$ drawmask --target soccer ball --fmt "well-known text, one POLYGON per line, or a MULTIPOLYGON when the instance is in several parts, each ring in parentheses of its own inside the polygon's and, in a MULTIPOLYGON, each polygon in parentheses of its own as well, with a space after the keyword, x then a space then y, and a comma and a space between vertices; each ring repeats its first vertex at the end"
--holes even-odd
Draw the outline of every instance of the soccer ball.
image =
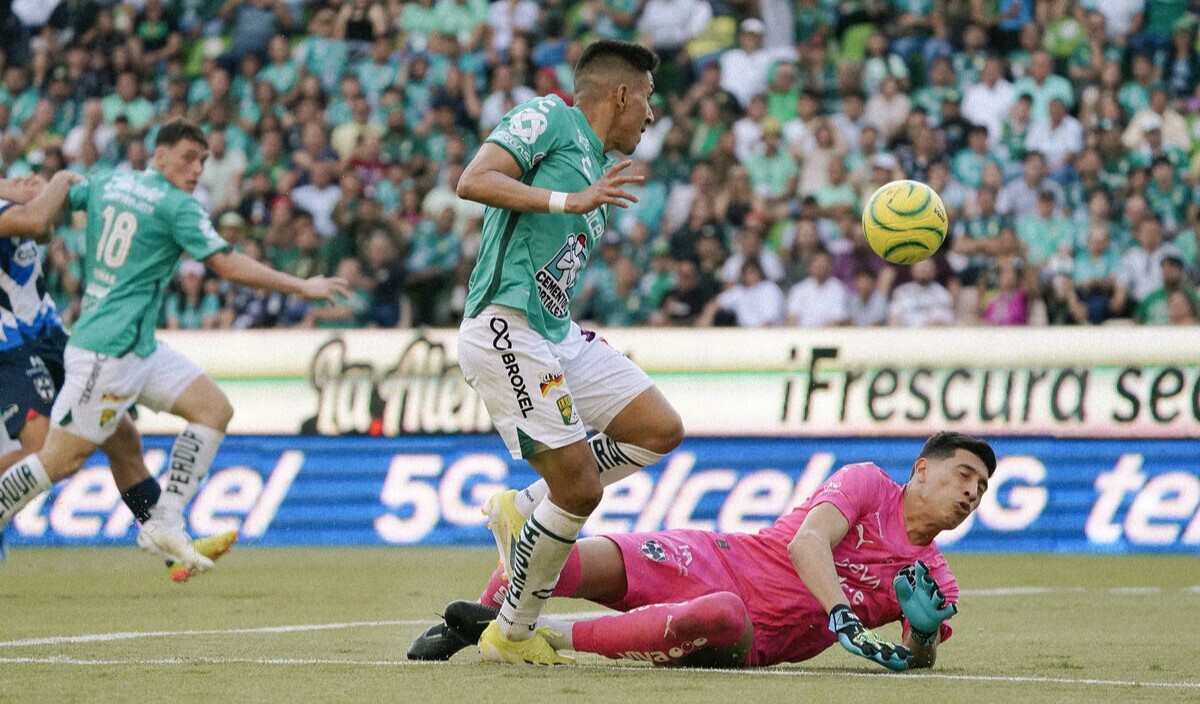
POLYGON ((897 180, 880 187, 868 200, 862 215, 862 225, 867 242, 874 252, 888 261, 897 264, 913 264, 932 256, 946 239, 948 225, 945 208, 938 194, 926 184, 909 180, 897 180))

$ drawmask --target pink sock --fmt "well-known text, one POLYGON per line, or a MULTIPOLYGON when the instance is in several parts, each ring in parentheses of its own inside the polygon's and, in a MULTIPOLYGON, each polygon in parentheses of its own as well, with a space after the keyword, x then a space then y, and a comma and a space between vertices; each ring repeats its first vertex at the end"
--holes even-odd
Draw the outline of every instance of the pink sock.
MULTIPOLYGON (((574 595, 582 581, 581 562, 577 547, 572 549, 562 570, 552 595, 558 597, 570 597, 574 595)), ((501 566, 498 566, 491 576, 487 585, 479 598, 480 603, 498 608, 502 605, 508 590, 508 581, 501 566)))
POLYGON ((744 665, 749 643, 741 643, 749 622, 744 605, 738 596, 729 592, 719 592, 681 603, 649 605, 626 613, 573 624, 572 638, 575 651, 596 653, 614 659, 625 658, 651 662, 659 666, 677 665, 685 660, 687 665, 732 667, 744 665))

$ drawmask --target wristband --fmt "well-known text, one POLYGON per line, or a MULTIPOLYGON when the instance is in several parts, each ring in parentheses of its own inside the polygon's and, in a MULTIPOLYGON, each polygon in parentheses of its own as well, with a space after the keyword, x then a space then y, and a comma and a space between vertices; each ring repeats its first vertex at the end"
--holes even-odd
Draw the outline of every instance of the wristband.
POLYGON ((564 192, 554 191, 550 195, 548 205, 548 212, 554 214, 559 214, 564 213, 568 194, 564 192))
POLYGON ((932 633, 927 633, 914 628, 910 624, 909 631, 914 641, 925 647, 932 647, 937 641, 940 629, 932 633))

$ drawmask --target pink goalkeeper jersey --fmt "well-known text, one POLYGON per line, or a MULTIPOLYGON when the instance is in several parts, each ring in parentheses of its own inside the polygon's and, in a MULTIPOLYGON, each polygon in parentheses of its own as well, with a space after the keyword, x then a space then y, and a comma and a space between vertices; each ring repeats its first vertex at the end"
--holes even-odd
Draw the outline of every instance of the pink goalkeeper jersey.
MULTIPOLYGON (((830 503, 844 515, 851 528, 832 553, 843 590, 853 610, 870 629, 903 619, 892 585, 896 572, 918 559, 924 561, 949 601, 958 602, 958 585, 936 545, 914 546, 907 538, 902 505, 903 489, 872 463, 846 465, 828 479, 808 501, 757 534, 721 534, 737 554, 736 569, 740 590, 757 632, 750 665, 763 665, 804 660, 815 656, 837 641, 828 628, 828 616, 795 572, 786 549, 810 510, 821 503, 830 503)), ((948 623, 942 626, 942 640, 948 639, 952 631, 948 623)))

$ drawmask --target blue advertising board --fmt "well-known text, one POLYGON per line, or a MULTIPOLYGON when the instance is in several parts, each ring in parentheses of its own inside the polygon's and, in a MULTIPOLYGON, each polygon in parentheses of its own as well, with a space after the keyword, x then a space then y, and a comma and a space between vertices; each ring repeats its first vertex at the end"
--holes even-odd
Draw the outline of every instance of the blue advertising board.
MULTIPOLYGON (((332 437, 231 436, 224 442, 209 478, 188 510, 189 530, 197 536, 237 527, 245 545, 492 545, 480 508, 493 491, 528 484, 537 478, 527 463, 510 459, 496 434, 382 438, 332 437)), ((979 510, 962 527, 938 540, 947 551, 1018 551, 1096 553, 1200 551, 1200 440, 1069 440, 1054 438, 992 437, 1001 463, 979 510)), ((612 487, 585 530, 588 534, 680 528, 754 532, 807 497, 838 467, 853 462, 874 461, 899 483, 905 481, 922 439, 737 438, 690 438, 664 461, 612 487)), ((8 534, 11 545, 132 545, 135 527, 110 478, 104 455, 96 454, 78 474, 30 506, 15 521, 8 534)), ((145 440, 147 464, 154 474, 162 474, 172 437, 150 437, 145 440)))

